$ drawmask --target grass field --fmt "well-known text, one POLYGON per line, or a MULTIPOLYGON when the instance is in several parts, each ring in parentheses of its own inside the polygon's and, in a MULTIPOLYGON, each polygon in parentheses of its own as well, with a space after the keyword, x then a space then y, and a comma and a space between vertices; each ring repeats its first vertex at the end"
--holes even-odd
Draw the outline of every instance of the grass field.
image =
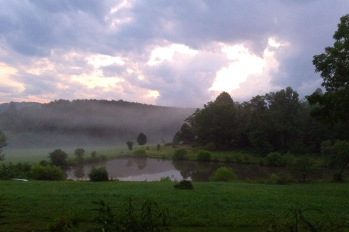
POLYGON ((89 228, 95 226, 92 221, 96 215, 91 209, 95 206, 90 201, 103 200, 115 207, 115 212, 120 211, 127 198, 132 197, 136 208, 140 208, 142 203, 147 199, 151 199, 157 202, 159 206, 168 208, 173 219, 173 226, 171 231, 265 231, 274 222, 281 224, 292 221, 292 217, 285 218, 291 206, 303 209, 310 208, 316 208, 323 212, 310 211, 304 212, 304 216, 315 224, 323 223, 328 226, 332 223, 334 225, 349 224, 349 191, 348 184, 320 183, 281 185, 275 185, 240 183, 193 183, 195 190, 174 190, 172 182, 112 182, 102 183, 66 181, 60 182, 28 181, 30 182, 0 181, 0 196, 5 204, 4 221, 10 224, 0 226, 0 231, 37 231, 47 228, 47 225, 63 215, 70 218, 78 218, 81 222, 76 231, 85 231, 89 228))

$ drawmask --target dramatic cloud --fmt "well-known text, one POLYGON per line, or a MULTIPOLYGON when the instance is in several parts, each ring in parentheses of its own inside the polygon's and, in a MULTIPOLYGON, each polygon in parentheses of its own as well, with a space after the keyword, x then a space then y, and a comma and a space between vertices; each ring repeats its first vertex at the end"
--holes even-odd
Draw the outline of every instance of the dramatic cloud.
POLYGON ((91 1, 78 0, 74 1, 58 1, 0 0, 0 103, 12 101, 30 101, 47 102, 57 99, 112 99, 171 106, 200 107, 207 102, 212 100, 222 91, 228 91, 236 101, 248 101, 252 96, 278 90, 290 86, 304 96, 313 92, 321 83, 321 77, 313 71, 312 57, 323 52, 325 47, 333 44, 332 36, 341 16, 348 14, 349 2, 345 0, 291 1, 276 0, 266 1, 220 1, 198 0, 187 1, 139 0, 91 1))

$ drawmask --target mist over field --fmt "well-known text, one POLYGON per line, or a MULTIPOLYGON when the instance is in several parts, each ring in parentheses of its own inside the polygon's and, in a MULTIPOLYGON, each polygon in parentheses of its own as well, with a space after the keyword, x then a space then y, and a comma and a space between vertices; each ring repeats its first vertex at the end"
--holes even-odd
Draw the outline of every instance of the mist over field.
POLYGON ((0 105, 0 110, 1 114, 0 123, 1 127, 5 132, 8 139, 8 149, 22 147, 46 147, 69 146, 88 146, 99 145, 103 146, 118 145, 124 145, 127 140, 135 142, 138 134, 142 132, 147 136, 147 144, 154 144, 172 140, 173 136, 183 123, 185 119, 193 113, 196 109, 167 107, 158 106, 126 102, 121 100, 117 101, 95 100, 76 100, 72 101, 64 100, 58 100, 47 104, 29 103, 13 103, 0 105))

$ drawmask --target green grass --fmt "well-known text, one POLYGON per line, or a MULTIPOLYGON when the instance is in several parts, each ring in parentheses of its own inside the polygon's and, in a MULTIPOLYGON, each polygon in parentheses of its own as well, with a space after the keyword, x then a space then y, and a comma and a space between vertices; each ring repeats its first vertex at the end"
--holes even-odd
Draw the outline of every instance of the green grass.
POLYGON ((80 219, 80 231, 93 226, 92 220, 96 216, 91 210, 94 206, 90 201, 97 200, 103 200, 115 207, 115 212, 121 209, 127 197, 133 198, 136 208, 140 208, 142 203, 148 199, 154 200, 162 207, 167 207, 173 217, 173 231, 265 231, 266 227, 273 221, 283 223, 288 210, 292 205, 303 208, 316 208, 322 210, 323 214, 310 211, 304 214, 311 222, 338 223, 348 221, 349 209, 348 195, 349 191, 347 184, 319 183, 286 185, 282 186, 278 185, 239 183, 194 183, 194 190, 174 190, 172 182, 113 182, 103 183, 81 182, 47 182, 31 181, 27 182, 5 181, 0 181, 0 198, 5 198, 4 202, 6 205, 5 220, 11 224, 0 226, 0 231, 22 231, 46 228, 48 224, 63 215, 80 219))

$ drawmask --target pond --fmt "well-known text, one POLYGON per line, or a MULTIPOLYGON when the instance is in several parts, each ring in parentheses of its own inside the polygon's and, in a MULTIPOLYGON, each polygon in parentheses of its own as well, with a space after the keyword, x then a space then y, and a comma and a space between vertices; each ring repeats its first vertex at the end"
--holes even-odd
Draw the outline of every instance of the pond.
MULTIPOLYGON (((210 176, 220 167, 224 166, 232 168, 237 175, 239 180, 249 180, 268 179, 272 173, 279 175, 292 175, 289 169, 278 167, 269 167, 256 165, 236 164, 230 164, 218 162, 179 161, 165 160, 150 158, 117 158, 102 163, 88 164, 81 166, 75 167, 67 171, 67 176, 69 179, 80 180, 88 180, 88 174, 92 168, 106 167, 110 178, 125 181, 158 181, 164 177, 168 177, 172 180, 180 180, 184 179, 196 181, 208 181, 210 176)), ((314 179, 330 179, 331 177, 329 170, 323 169, 314 169, 309 176, 309 178, 314 179)), ((301 181, 301 176, 292 176, 292 178, 297 178, 301 181)))

